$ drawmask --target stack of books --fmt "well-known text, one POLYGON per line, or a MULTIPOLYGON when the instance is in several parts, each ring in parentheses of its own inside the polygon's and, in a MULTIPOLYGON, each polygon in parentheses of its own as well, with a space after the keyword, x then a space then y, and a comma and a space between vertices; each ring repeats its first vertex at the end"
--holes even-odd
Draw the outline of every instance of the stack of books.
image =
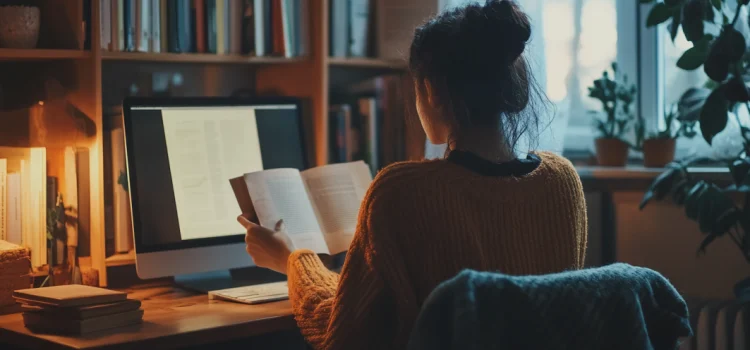
POLYGON ((114 328, 142 323, 143 312, 140 301, 128 299, 126 293, 82 285, 66 285, 52 287, 17 290, 13 294, 13 298, 22 305, 24 325, 34 331, 59 334, 78 335, 114 328))

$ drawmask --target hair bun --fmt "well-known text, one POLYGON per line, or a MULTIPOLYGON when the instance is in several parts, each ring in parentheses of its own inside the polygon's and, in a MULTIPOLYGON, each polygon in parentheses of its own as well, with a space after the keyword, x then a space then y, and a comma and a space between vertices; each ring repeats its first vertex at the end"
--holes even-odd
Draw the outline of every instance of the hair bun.
POLYGON ((485 28, 502 39, 507 54, 508 62, 514 62, 523 52, 525 47, 531 36, 531 27, 529 19, 516 3, 510 0, 487 0, 485 4, 481 7, 482 21, 485 22, 485 28))

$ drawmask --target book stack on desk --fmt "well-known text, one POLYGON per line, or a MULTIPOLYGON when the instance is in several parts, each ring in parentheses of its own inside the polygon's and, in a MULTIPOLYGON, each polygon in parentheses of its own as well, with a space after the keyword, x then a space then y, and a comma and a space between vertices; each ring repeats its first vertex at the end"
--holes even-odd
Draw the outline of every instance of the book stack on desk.
POLYGON ((106 289, 80 285, 65 285, 52 287, 18 290, 13 293, 13 298, 22 305, 24 325, 31 330, 49 333, 78 335, 141 323, 143 315, 141 308, 141 302, 137 300, 127 299, 127 294, 106 289))

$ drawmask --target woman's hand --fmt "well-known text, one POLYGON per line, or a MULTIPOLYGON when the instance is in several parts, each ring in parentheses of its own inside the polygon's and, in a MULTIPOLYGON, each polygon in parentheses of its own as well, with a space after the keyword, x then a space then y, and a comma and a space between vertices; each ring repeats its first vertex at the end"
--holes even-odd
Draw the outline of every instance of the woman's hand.
POLYGON ((286 274, 287 261, 289 256, 294 248, 292 243, 284 231, 284 227, 283 220, 279 220, 274 231, 251 222, 243 216, 239 216, 236 220, 246 228, 246 235, 245 239, 246 245, 246 250, 253 259, 256 265, 262 267, 286 274))

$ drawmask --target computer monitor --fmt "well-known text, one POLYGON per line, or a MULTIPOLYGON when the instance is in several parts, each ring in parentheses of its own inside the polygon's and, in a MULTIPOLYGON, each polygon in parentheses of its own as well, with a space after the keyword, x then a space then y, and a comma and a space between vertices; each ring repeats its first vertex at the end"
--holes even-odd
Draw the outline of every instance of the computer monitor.
POLYGON ((203 273, 252 266, 252 260, 245 251, 244 230, 235 218, 241 213, 228 179, 250 172, 275 168, 307 168, 305 147, 299 100, 288 98, 242 99, 234 98, 127 98, 123 104, 123 121, 136 260, 137 275, 142 279, 203 273))

